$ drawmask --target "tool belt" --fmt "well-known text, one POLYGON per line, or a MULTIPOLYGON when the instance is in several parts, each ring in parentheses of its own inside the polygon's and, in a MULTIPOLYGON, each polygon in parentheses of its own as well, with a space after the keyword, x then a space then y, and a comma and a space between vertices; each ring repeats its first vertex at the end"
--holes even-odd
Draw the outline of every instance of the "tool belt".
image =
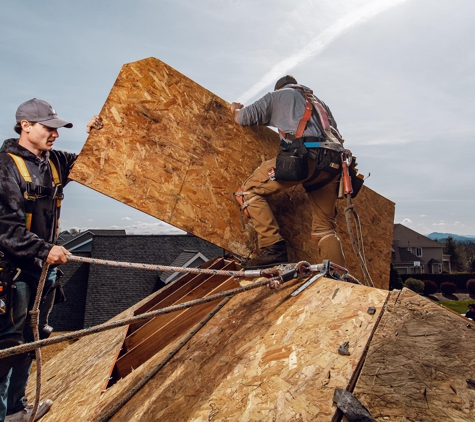
MULTIPOLYGON (((311 192, 321 188, 335 178, 338 174, 342 172, 342 151, 351 154, 351 152, 338 143, 315 137, 302 137, 289 142, 282 140, 281 145, 283 149, 276 158, 275 179, 285 181, 298 181, 308 179, 308 158, 316 161, 316 171, 309 181, 307 180, 304 186, 307 192, 311 192), (312 179, 316 179, 321 171, 327 173, 328 177, 316 184, 312 184, 312 179)), ((356 197, 364 182, 364 179, 358 177, 355 158, 348 169, 352 187, 352 198, 356 197)))

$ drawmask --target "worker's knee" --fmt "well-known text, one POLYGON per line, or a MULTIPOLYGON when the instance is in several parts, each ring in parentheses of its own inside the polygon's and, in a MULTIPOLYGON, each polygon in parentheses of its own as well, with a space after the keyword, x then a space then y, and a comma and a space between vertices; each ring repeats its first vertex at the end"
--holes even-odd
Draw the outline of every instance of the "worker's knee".
POLYGON ((346 263, 340 240, 334 230, 326 230, 328 231, 316 232, 312 233, 312 238, 317 245, 318 253, 319 258, 323 260, 326 259, 341 266, 346 267, 346 263))

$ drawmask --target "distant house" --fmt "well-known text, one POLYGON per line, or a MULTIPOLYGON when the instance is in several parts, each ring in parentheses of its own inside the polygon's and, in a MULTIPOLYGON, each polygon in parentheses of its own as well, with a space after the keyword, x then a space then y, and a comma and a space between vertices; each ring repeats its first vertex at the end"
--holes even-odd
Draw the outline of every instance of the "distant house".
MULTIPOLYGON (((70 331, 101 324, 141 300, 183 274, 175 271, 158 271, 116 267, 70 261, 59 268, 65 273, 61 281, 66 295, 66 302, 56 304, 53 309, 49 321, 56 331, 70 331)), ((196 267, 213 258, 222 256, 227 252, 219 247, 192 235, 126 235, 125 231, 102 230, 92 229, 80 233, 64 242, 63 246, 74 255, 109 260, 189 268, 196 267)))
POLYGON ((395 224, 394 229, 392 251, 392 264, 397 269, 400 274, 411 274, 424 273, 437 274, 446 271, 450 272, 450 256, 442 254, 444 245, 428 238, 401 224, 395 224))

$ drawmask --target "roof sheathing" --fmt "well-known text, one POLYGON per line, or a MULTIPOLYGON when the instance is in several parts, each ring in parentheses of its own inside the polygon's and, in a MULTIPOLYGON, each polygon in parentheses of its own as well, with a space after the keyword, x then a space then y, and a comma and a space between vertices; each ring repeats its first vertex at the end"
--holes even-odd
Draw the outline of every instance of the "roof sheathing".
MULTIPOLYGON (((364 351, 388 292, 323 278, 293 299, 289 295, 300 283, 288 282, 278 291, 261 288, 243 293, 235 297, 195 335, 192 340, 113 417, 113 421, 204 420, 219 412, 215 420, 241 420, 249 415, 259 416, 263 420, 288 420, 285 415, 305 415, 330 420, 335 410, 332 400, 334 388, 346 388, 364 351), (349 356, 338 355, 338 346, 349 340, 349 356), (370 315, 367 310, 371 305, 377 309, 376 314, 370 315)), ((42 396, 55 400, 54 407, 42 418, 45 422, 63 420, 92 420, 113 406, 165 357, 171 346, 163 350, 103 393, 103 389, 125 334, 123 327, 80 339, 44 365, 42 396)), ((144 301, 117 317, 131 316, 134 308, 143 305, 144 301)), ((32 377, 29 392, 30 396, 35 385, 32 377)))

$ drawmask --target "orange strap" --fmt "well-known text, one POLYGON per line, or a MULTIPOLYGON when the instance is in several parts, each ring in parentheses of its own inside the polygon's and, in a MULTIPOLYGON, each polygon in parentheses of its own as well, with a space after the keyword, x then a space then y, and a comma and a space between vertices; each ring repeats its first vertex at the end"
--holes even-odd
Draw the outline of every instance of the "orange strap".
POLYGON ((297 130, 295 135, 296 139, 302 137, 305 130, 307 124, 312 114, 313 110, 313 106, 309 99, 306 97, 305 111, 298 125, 297 130))

